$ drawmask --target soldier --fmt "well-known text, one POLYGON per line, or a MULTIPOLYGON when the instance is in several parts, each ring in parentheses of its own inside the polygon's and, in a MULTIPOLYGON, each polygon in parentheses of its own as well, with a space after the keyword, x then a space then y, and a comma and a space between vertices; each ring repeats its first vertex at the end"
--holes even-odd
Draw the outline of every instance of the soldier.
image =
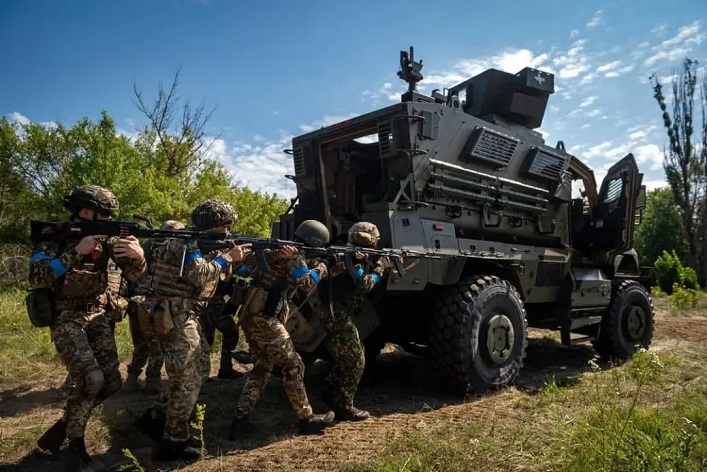
MULTIPOLYGON (((69 438, 69 459, 66 470, 77 470, 81 464, 92 460, 85 448, 84 435, 89 416, 94 408, 121 388, 122 383, 116 346, 109 319, 120 320, 125 314, 128 302, 119 295, 121 275, 131 281, 138 281, 147 271, 142 249, 137 238, 130 236, 123 238, 92 235, 83 238, 76 244, 70 241, 42 243, 36 248, 30 259, 29 280, 34 289, 46 288, 52 293, 53 302, 49 299, 46 304, 52 312, 51 337, 75 385, 68 397, 63 416, 38 441, 38 447, 55 453, 59 450, 65 438, 69 438)), ((97 186, 83 186, 75 189, 61 200, 71 213, 70 222, 110 220, 113 213, 119 209, 119 203, 111 191, 97 186)))
MULTIPOLYGON (((308 400, 304 384, 304 365, 284 325, 288 313, 287 294, 293 287, 309 293, 327 273, 326 264, 320 262, 310 270, 304 258, 295 247, 287 247, 277 251, 266 251, 270 270, 266 273, 255 267, 251 274, 252 282, 245 292, 240 314, 240 322, 249 345, 254 365, 248 376, 236 406, 235 416, 228 436, 232 441, 241 434, 249 432, 253 429, 249 416, 267 383, 274 365, 282 367, 282 385, 298 419, 301 434, 317 434, 334 421, 334 413, 330 411, 325 414, 314 414, 308 400)), ((302 237, 311 236, 310 241, 320 240, 322 245, 329 241, 329 230, 319 222, 318 226, 307 220, 298 227, 296 234, 302 237)), ((250 258, 246 261, 252 265, 254 261, 250 258)))
MULTIPOLYGON (((234 320, 235 308, 232 304, 227 303, 225 296, 233 293, 235 282, 233 277, 227 281, 220 281, 217 286, 215 294, 210 298, 207 306, 200 316, 199 321, 203 336, 202 341, 203 345, 201 362, 202 380, 206 381, 210 374, 210 352, 215 340, 215 330, 221 331, 223 337, 221 349, 220 367, 217 376, 221 379, 238 379, 244 375, 233 368, 233 355, 237 348, 239 337, 239 331, 234 320)), ((230 232, 232 226, 237 220, 237 214, 229 203, 214 199, 205 202, 197 208, 192 216, 192 222, 195 230, 225 235, 230 232)), ((218 254, 205 255, 209 258, 218 254)))
MULTIPOLYGON (((151 333, 145 333, 141 330, 136 310, 137 302, 142 301, 149 292, 152 279, 151 275, 153 266, 151 258, 151 250, 154 245, 161 242, 164 238, 154 238, 146 241, 143 245, 143 249, 148 267, 148 276, 143 278, 139 283, 129 284, 128 291, 130 298, 128 310, 130 332, 134 348, 132 360, 127 369, 128 375, 123 387, 123 391, 130 392, 138 388, 138 379, 143 368, 147 365, 145 372, 145 391, 149 393, 161 393, 165 387, 161 377, 161 372, 164 360, 158 341, 151 333)), ((160 229, 176 230, 185 228, 183 223, 172 220, 166 220, 160 229)))
MULTIPOLYGON (((195 240, 168 238, 164 243, 155 246, 152 251, 155 266, 151 286, 153 295, 137 305, 138 316, 144 331, 151 331, 157 336, 165 358, 165 366, 168 377, 168 391, 159 398, 155 407, 147 411, 138 421, 138 428, 160 444, 157 456, 166 460, 199 458, 199 450, 192 447, 189 428, 189 418, 196 402, 202 382, 200 374, 201 350, 201 335, 198 320, 215 290, 219 280, 227 280, 232 276, 234 263, 242 260, 249 245, 236 246, 208 261, 203 257, 195 240)), ((220 217, 213 206, 206 202, 196 206, 192 214, 192 219, 205 218, 217 221, 220 217)))
MULTIPOLYGON (((328 386, 323 389, 323 399, 334 409, 337 421, 361 421, 370 417, 369 412, 356 408, 353 403, 354 397, 365 366, 364 348, 352 318, 362 297, 371 291, 376 284, 385 276, 391 265, 387 257, 372 259, 359 255, 355 264, 356 278, 352 280, 342 262, 330 266, 329 278, 319 286, 319 295, 322 299, 320 316, 327 333, 326 343, 334 359, 334 364, 326 379, 328 386)), ((348 231, 348 246, 376 248, 381 235, 374 224, 367 222, 357 222, 348 231)))

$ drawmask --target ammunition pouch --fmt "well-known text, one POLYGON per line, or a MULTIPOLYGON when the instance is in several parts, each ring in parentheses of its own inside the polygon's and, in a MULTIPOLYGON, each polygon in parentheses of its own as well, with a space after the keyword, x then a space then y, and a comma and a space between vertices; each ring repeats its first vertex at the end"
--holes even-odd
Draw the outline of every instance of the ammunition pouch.
POLYGON ((86 270, 73 270, 65 275, 61 290, 62 298, 73 298, 84 299, 98 296, 104 292, 106 288, 106 275, 92 271, 86 270))
POLYGON ((127 313, 129 303, 127 299, 119 295, 114 294, 110 292, 106 292, 107 301, 105 311, 106 316, 113 322, 119 322, 123 320, 127 313))
POLYGON ((170 300, 165 297, 154 297, 145 300, 136 304, 139 326, 143 333, 154 333, 158 335, 164 335, 170 332, 174 328, 175 324, 172 315, 170 300))
POLYGON ((51 326, 55 320, 54 294, 50 288, 38 288, 30 291, 25 298, 26 309, 30 320, 33 326, 41 328, 51 326))

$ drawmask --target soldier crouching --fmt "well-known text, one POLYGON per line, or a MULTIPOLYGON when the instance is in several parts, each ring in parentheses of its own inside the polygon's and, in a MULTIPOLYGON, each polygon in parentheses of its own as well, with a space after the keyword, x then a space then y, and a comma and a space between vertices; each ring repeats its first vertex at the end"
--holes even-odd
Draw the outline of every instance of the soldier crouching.
MULTIPOLYGON (((82 238, 79 242, 43 243, 36 248, 30 259, 29 280, 37 297, 50 293, 44 302, 36 299, 27 303, 32 311, 43 305, 52 319, 50 326, 52 340, 75 385, 68 397, 63 416, 38 441, 38 447, 55 453, 59 450, 65 439, 69 438, 69 458, 66 470, 78 470, 81 464, 92 460, 86 450, 84 438, 86 426, 92 410, 104 400, 119 390, 122 384, 116 346, 109 317, 118 322, 124 317, 128 302, 119 295, 121 276, 116 259, 127 259, 126 263, 120 262, 123 277, 135 282, 145 275, 146 267, 142 249, 137 239, 131 236, 122 238, 93 235, 82 238)), ((70 221, 91 221, 108 220, 119 207, 118 201, 109 190, 94 186, 77 187, 61 201, 72 212, 70 221)))
POLYGON ((198 458, 200 453, 190 436, 189 418, 196 403, 201 385, 201 335, 198 319, 213 294, 220 279, 227 280, 233 275, 233 263, 243 259, 245 250, 249 245, 236 246, 211 260, 206 260, 202 255, 195 240, 169 239, 151 249, 155 267, 151 285, 151 295, 137 307, 142 329, 156 335, 165 358, 165 367, 168 377, 168 390, 159 398, 155 407, 147 411, 138 421, 138 428, 160 444, 156 457, 165 460, 189 460, 198 458))
MULTIPOLYGON (((301 434, 317 434, 334 421, 334 413, 314 414, 309 402, 304 384, 304 365, 283 323, 287 319, 288 307, 286 299, 290 290, 295 288, 308 292, 327 274, 326 264, 320 263, 309 269, 304 258, 295 247, 287 246, 275 251, 265 251, 270 270, 266 272, 257 267, 251 272, 252 283, 245 291, 239 319, 249 346, 254 365, 248 376, 237 403, 235 415, 229 434, 231 441, 253 429, 249 416, 268 382, 274 365, 282 366, 282 384, 289 401, 296 413, 301 434)), ((322 239, 329 239, 328 229, 323 227, 326 232, 322 239)), ((255 262, 250 258, 246 263, 251 265, 255 262)))

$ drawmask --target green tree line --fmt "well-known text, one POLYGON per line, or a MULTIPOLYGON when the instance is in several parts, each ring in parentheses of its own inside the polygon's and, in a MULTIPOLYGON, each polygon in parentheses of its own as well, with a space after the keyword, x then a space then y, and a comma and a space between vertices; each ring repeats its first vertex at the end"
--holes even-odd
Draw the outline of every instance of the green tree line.
MULTIPOLYGON (((130 137, 120 134, 111 116, 104 110, 96 121, 84 118, 71 125, 60 123, 52 126, 35 123, 26 124, 0 117, 0 252, 0 273, 8 257, 16 261, 18 247, 29 250, 29 219, 61 220, 68 216, 59 199, 77 186, 90 184, 103 186, 112 190, 120 202, 119 219, 132 220, 134 212, 148 215, 156 226, 168 219, 177 219, 188 225, 192 208, 208 198, 221 198, 233 204, 240 217, 233 230, 249 236, 269 237, 271 223, 286 210, 288 202, 276 194, 258 192, 239 185, 220 161, 209 156, 209 145, 214 141, 204 133, 211 114, 201 106, 193 108, 188 104, 180 104, 177 98, 178 72, 171 86, 165 90, 161 85, 153 102, 147 103, 140 91, 135 87, 135 102, 149 123, 130 137)), ((22 263, 18 270, 27 270, 22 263)))

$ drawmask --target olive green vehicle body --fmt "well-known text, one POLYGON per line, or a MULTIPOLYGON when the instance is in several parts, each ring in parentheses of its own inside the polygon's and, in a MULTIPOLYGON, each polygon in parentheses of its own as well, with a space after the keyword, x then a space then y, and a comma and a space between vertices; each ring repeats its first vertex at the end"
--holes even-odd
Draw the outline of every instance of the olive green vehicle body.
MULTIPOLYGON (((456 335, 439 331, 470 330, 475 305, 469 302, 459 320, 452 321, 448 311, 456 294, 469 301, 498 281, 513 288, 527 326, 558 330, 565 345, 580 339, 598 341, 602 330, 610 329, 607 318, 617 287, 625 281, 637 281, 645 293, 650 289, 649 269, 641 268, 633 246, 635 225, 640 221, 645 202, 645 187, 634 157, 630 153, 609 169, 599 189, 592 170, 566 150, 562 141, 550 147, 539 131, 549 96, 554 92, 554 75, 527 67, 515 75, 490 69, 454 87, 426 95, 417 92, 421 66, 409 54, 402 52, 400 77, 410 83, 400 102, 293 138, 291 151, 297 195, 287 212, 272 226, 273 237, 291 238, 299 222, 316 218, 328 227, 335 242, 344 242, 348 228, 357 221, 372 221, 381 231, 380 247, 405 248, 437 255, 439 259, 405 259, 405 277, 392 272, 355 315, 355 321, 372 355, 387 341, 414 352, 428 351, 433 336, 438 336, 433 352, 455 354, 441 343, 455 342, 456 350, 486 342, 491 353, 495 331, 485 323, 483 339, 454 341, 456 335), (480 285, 473 285, 479 277, 493 277, 480 285)), ((319 353, 326 336, 311 315, 299 310, 287 324, 301 353, 319 353)), ((506 353, 488 362, 498 367, 516 355, 517 371, 508 377, 491 374, 476 389, 512 382, 523 363, 526 339, 525 326, 506 322, 505 336, 519 337, 516 347, 506 339, 506 353)), ((634 346, 650 344, 652 313, 650 307, 639 314, 639 331, 634 333, 634 346)), ((631 349, 606 349, 608 354, 626 357, 631 349)), ((461 355, 455 362, 469 364, 469 356, 461 355)), ((628 329, 625 311, 619 329, 628 329)), ((614 332, 630 341, 631 336, 614 332)), ((467 378, 474 369, 466 368, 467 378)))

